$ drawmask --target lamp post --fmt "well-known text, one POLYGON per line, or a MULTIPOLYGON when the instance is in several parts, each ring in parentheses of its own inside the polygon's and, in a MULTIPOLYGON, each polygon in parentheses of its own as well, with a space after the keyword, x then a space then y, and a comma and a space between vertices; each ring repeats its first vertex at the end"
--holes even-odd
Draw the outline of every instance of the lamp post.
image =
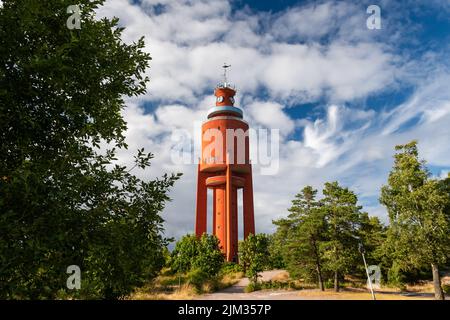
POLYGON ((371 281, 367 265, 365 258, 365 254, 364 256, 365 251, 363 246, 362 243, 359 243, 359 250, 362 256, 364 263, 365 268, 368 281, 370 290, 371 290, 372 299, 375 300, 376 300, 376 298, 373 289, 372 285, 372 281, 371 281))

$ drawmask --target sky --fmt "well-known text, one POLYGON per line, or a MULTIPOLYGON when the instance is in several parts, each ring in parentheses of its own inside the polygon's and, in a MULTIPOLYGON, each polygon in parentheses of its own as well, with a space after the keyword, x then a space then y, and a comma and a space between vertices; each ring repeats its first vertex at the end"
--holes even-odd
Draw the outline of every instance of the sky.
POLYGON ((143 179, 152 179, 166 172, 183 172, 182 176, 170 193, 172 200, 162 213, 166 236, 176 238, 194 231, 197 164, 178 164, 170 156, 177 144, 172 133, 181 130, 193 132, 195 123, 206 119, 207 110, 215 104, 214 87, 220 81, 224 62, 231 64, 228 79, 237 86, 236 102, 252 128, 279 129, 279 169, 276 174, 263 175, 256 164, 253 169, 256 232, 272 233, 275 229, 271 220, 286 216, 290 202, 304 186, 311 185, 320 190, 326 181, 337 181, 357 194, 365 211, 387 224, 387 212, 378 202, 381 186, 385 184, 393 162, 394 146, 418 139, 420 156, 425 159, 433 177, 445 177, 450 168, 450 1, 385 0, 375 1, 261 1, 107 0, 105 6, 97 10, 98 17, 119 17, 121 26, 125 27, 122 40, 128 44, 145 36, 146 50, 153 57, 147 73, 150 79, 147 94, 137 98, 127 99, 123 114, 128 124, 127 137, 129 149, 120 152, 119 161, 130 164, 137 149, 143 147, 155 155, 150 169, 134 172, 143 179), (368 29, 366 23, 370 15, 365 10, 373 3, 381 8, 381 29, 368 29))

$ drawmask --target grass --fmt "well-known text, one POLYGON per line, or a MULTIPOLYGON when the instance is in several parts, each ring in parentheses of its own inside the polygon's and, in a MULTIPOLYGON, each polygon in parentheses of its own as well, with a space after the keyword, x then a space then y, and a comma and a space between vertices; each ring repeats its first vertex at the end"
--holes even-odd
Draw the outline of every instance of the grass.
POLYGON ((200 294, 209 293, 226 288, 233 285, 239 281, 243 276, 242 272, 234 272, 221 275, 216 278, 203 281, 201 284, 196 284, 190 283, 188 275, 171 275, 169 269, 164 269, 159 276, 152 281, 140 288, 136 289, 134 293, 129 296, 128 299, 133 300, 192 300, 200 294))
MULTIPOLYGON (((326 289, 325 291, 321 291, 317 289, 312 290, 303 290, 299 291, 298 295, 306 299, 315 300, 373 300, 370 292, 365 292, 358 290, 345 289, 339 292, 336 292, 332 289, 326 289)), ((392 293, 381 293, 375 292, 375 296, 377 300, 429 300, 434 298, 432 297, 408 296, 404 296, 394 292, 392 293)))
MULTIPOLYGON (((205 293, 211 293, 231 286, 237 283, 243 276, 242 272, 229 270, 218 277, 214 279, 206 280, 199 284, 195 285, 189 281, 189 275, 172 275, 168 269, 164 269, 158 277, 144 286, 136 290, 128 299, 141 300, 188 300, 196 298, 205 293)), ((314 284, 306 283, 301 280, 292 280, 287 272, 280 272, 269 281, 259 282, 257 286, 247 287, 244 292, 250 292, 260 290, 290 290, 294 294, 298 294, 299 298, 314 300, 371 300, 372 296, 366 288, 364 279, 360 279, 351 277, 347 277, 342 285, 341 291, 336 293, 333 289, 327 289, 321 292, 314 284)), ((403 293, 399 288, 388 287, 384 286, 375 292, 376 300, 422 300, 433 299, 433 285, 431 281, 422 281, 414 284, 406 285, 406 289, 403 293), (416 294, 428 294, 425 296, 406 296, 405 293, 416 294)), ((441 278, 444 286, 450 284, 450 277, 441 278)))
MULTIPOLYGON (((257 284, 250 284, 243 290, 247 293, 260 290, 296 290, 300 298, 314 300, 372 300, 372 296, 366 287, 366 283, 365 279, 361 279, 354 277, 346 277, 345 281, 341 283, 341 290, 337 293, 332 288, 321 291, 313 284, 307 283, 302 280, 292 280, 287 272, 281 272, 274 277, 269 281, 258 282, 257 284)), ((375 291, 376 300, 429 300, 434 298, 433 294, 434 292, 433 283, 430 281, 421 281, 414 284, 408 284, 403 291, 398 288, 383 286, 375 291)), ((443 277, 442 280, 443 287, 447 288, 450 281, 450 277, 443 277)))

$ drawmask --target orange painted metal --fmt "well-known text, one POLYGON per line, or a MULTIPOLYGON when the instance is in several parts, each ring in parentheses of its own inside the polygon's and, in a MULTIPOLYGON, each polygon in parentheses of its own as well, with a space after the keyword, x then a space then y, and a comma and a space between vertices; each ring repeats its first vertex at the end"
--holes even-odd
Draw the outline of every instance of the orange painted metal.
POLYGON ((244 238, 255 231, 252 174, 252 168, 249 157, 249 146, 248 125, 242 118, 241 114, 237 113, 233 105, 235 90, 226 86, 222 86, 215 89, 215 96, 223 98, 217 99, 216 107, 202 126, 202 155, 198 168, 198 175, 195 232, 198 237, 206 233, 207 219, 207 189, 213 189, 213 234, 217 236, 220 242, 221 248, 226 257, 227 261, 238 261, 238 189, 243 189, 243 220, 244 238))

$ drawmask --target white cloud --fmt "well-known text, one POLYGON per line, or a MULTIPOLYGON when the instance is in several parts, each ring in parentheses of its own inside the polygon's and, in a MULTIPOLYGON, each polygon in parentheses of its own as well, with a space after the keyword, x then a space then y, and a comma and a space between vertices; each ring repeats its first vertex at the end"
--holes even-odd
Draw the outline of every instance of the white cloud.
POLYGON ((176 1, 167 3, 163 1, 144 1, 144 10, 123 0, 108 0, 106 6, 98 11, 100 16, 119 16, 127 27, 123 36, 126 43, 137 39, 144 34, 147 40, 147 51, 151 53, 153 61, 149 74, 152 79, 151 92, 147 95, 147 99, 165 99, 173 101, 183 100, 190 104, 195 103, 197 96, 214 85, 219 78, 219 66, 225 61, 232 63, 231 79, 237 83, 241 93, 252 93, 261 86, 267 88, 273 96, 282 99, 296 98, 308 101, 318 97, 324 93, 336 100, 353 99, 379 90, 394 80, 396 60, 381 44, 371 41, 363 41, 356 44, 337 39, 327 44, 320 44, 316 42, 300 43, 289 43, 281 36, 283 28, 289 28, 296 34, 298 20, 315 12, 320 13, 307 21, 310 30, 330 30, 322 27, 329 20, 344 27, 350 24, 348 30, 366 29, 364 23, 361 28, 356 28, 353 21, 347 17, 360 8, 349 4, 332 5, 326 4, 315 7, 297 8, 286 12, 274 20, 270 14, 253 14, 240 11, 232 16, 229 3, 225 1, 176 1), (163 6, 162 13, 157 13, 147 5, 158 3, 163 6))
POLYGON ((272 129, 280 129, 281 134, 285 136, 291 133, 295 126, 294 122, 283 110, 283 106, 279 103, 267 101, 255 101, 251 103, 246 105, 245 108, 248 116, 254 120, 253 126, 261 126, 265 128, 272 129))
MULTIPOLYGON (((196 165, 176 165, 171 161, 170 151, 174 143, 170 138, 173 129, 182 129, 192 132, 193 122, 206 119, 206 110, 213 105, 213 88, 220 79, 220 65, 226 62, 233 64, 229 78, 238 86, 237 102, 251 126, 280 129, 282 136, 280 148, 280 169, 277 175, 270 176, 254 175, 256 226, 259 233, 273 230, 271 220, 285 215, 291 199, 304 185, 309 184, 320 189, 325 181, 337 180, 356 191, 362 199, 371 199, 366 208, 371 214, 386 218, 384 209, 374 203, 392 165, 393 146, 415 138, 419 138, 421 155, 433 165, 450 166, 450 147, 447 140, 450 135, 450 80, 447 75, 419 70, 426 64, 426 70, 439 70, 431 60, 420 62, 400 59, 386 43, 382 43, 365 28, 365 11, 353 3, 329 2, 292 8, 276 15, 245 11, 231 12, 229 1, 143 1, 142 8, 123 0, 109 0, 99 15, 118 16, 126 27, 124 41, 129 42, 146 35, 147 50, 152 56, 149 90, 145 97, 130 101, 123 113, 128 124, 127 139, 130 151, 119 154, 122 162, 132 161, 131 153, 141 146, 156 154, 150 172, 140 173, 146 178, 157 176, 164 172, 183 172, 184 176, 175 186, 171 195, 173 199, 164 212, 168 236, 179 236, 193 230, 195 205, 196 165), (346 103, 383 90, 391 85, 395 86, 396 77, 409 78, 418 88, 408 102, 379 114, 368 107, 350 109, 346 103), (325 115, 312 120, 291 118, 289 107, 294 104, 320 99, 325 100, 325 115), (142 101, 160 104, 150 113, 144 113, 142 101), (405 125, 417 117, 418 121, 413 128, 405 125), (299 35, 304 41, 291 41, 299 35)), ((253 172, 257 173, 259 168, 255 165, 253 172)))

